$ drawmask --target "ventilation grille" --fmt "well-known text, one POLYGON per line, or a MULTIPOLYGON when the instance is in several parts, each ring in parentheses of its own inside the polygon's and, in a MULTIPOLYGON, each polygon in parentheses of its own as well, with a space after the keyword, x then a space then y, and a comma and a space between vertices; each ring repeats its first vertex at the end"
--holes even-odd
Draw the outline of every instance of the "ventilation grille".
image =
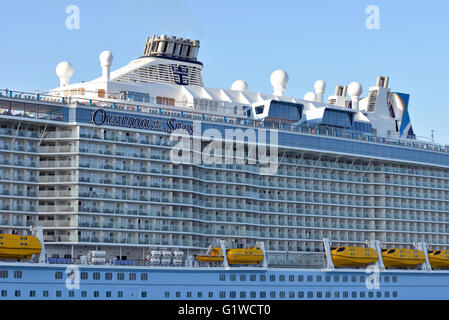
POLYGON ((118 81, 133 82, 142 82, 147 83, 151 82, 184 85, 191 85, 204 86, 201 74, 201 69, 197 67, 174 64, 160 64, 156 65, 153 65, 142 67, 136 70, 123 75, 117 79, 118 81))
POLYGON ((378 94, 378 90, 373 90, 369 92, 368 103, 368 112, 372 112, 374 111, 377 98, 378 94))

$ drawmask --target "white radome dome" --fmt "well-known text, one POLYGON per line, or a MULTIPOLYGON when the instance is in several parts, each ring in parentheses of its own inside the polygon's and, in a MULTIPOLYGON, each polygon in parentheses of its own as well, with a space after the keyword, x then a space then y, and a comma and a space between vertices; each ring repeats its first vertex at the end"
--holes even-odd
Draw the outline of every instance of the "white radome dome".
POLYGON ((237 80, 233 82, 231 86, 231 90, 242 91, 248 91, 249 89, 249 87, 247 83, 243 80, 237 80))
POLYGON ((56 73, 59 78, 69 78, 73 75, 74 71, 72 64, 66 61, 62 61, 64 62, 60 62, 56 67, 56 73))
POLYGON ((326 87, 326 85, 324 81, 322 80, 317 80, 314 84, 314 88, 316 91, 317 92, 324 92, 326 87))
POLYGON ((101 65, 104 66, 111 66, 113 60, 113 56, 112 52, 106 50, 101 53, 99 57, 101 65))
POLYGON ((309 101, 316 101, 317 96, 316 95, 314 92, 307 92, 304 96, 304 98, 302 99, 309 101))
POLYGON ((277 88, 279 87, 284 88, 287 86, 289 79, 289 77, 287 73, 283 70, 278 69, 273 72, 270 77, 270 82, 272 85, 272 86, 277 88))
POLYGON ((360 96, 363 90, 361 84, 357 82, 353 82, 349 84, 347 90, 349 96, 360 96))

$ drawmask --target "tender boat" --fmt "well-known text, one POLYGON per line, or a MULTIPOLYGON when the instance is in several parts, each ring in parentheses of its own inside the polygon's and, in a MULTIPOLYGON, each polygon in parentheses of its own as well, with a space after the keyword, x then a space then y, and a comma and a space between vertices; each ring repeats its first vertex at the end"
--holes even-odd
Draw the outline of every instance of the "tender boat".
POLYGON ((428 256, 431 267, 435 269, 444 269, 449 268, 449 250, 433 250, 428 252, 428 256))
POLYGON ((30 260, 33 254, 38 254, 42 251, 42 246, 40 241, 37 237, 28 235, 29 236, 10 234, 0 234, 0 259, 4 259, 11 260, 9 259, 20 260, 30 260))
MULTIPOLYGON (((259 247, 255 246, 256 247, 242 248, 235 248, 226 250, 226 254, 227 260, 229 264, 256 264, 264 260, 263 250, 259 247)), ((195 255, 195 257, 198 261, 205 262, 219 262, 223 261, 223 257, 221 248, 212 248, 210 247, 205 255, 195 255)))
POLYGON ((382 249, 382 257, 385 267, 409 267, 417 265, 425 262, 425 256, 423 251, 416 249, 406 249, 392 248, 390 249, 382 249))
POLYGON ((378 260, 378 256, 377 251, 371 248, 357 247, 338 247, 334 248, 331 248, 331 252, 332 260, 334 266, 364 266, 375 262, 378 260))

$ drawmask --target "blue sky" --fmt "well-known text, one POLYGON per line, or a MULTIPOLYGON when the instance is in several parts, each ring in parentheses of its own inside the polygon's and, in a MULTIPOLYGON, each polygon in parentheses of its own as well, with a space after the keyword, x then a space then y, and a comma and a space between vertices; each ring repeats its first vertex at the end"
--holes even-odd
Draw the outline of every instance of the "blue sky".
POLYGON ((430 137, 431 130, 435 130, 436 142, 449 145, 449 99, 447 94, 449 67, 449 0, 417 1, 346 0, 342 1, 242 1, 211 1, 149 0, 107 1, 100 0, 44 1, 2 0, 0 26, 2 42, 0 53, 0 87, 31 92, 35 89, 45 91, 58 85, 55 69, 58 62, 66 60, 73 64, 75 71, 71 82, 88 81, 101 74, 98 56, 105 49, 114 53, 113 70, 124 65, 142 54, 145 38, 154 34, 164 34, 200 40, 199 60, 204 63, 203 79, 207 87, 229 88, 234 80, 242 79, 248 82, 251 91, 272 93, 269 77, 272 71, 282 68, 288 72, 290 80, 285 95, 300 97, 313 90, 314 81, 321 79, 327 82, 326 96, 334 93, 335 85, 346 85, 353 81, 360 81, 364 90, 362 96, 366 96, 369 87, 374 85, 378 75, 390 76, 391 90, 410 94, 410 113, 414 129, 418 136, 430 137), (67 5, 77 5, 80 10, 80 29, 71 31, 65 27, 67 5), (365 11, 368 5, 377 5, 380 11, 380 29, 366 29, 365 22, 369 15, 365 11))

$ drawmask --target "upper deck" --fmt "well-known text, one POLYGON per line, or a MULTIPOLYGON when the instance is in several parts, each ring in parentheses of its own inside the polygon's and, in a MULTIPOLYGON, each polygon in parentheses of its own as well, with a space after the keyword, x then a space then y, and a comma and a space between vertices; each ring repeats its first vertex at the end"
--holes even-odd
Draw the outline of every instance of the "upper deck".
MULTIPOLYGON (((76 123, 92 126, 96 126, 92 119, 92 114, 99 109, 109 113, 124 116, 124 121, 114 123, 113 126, 134 130, 150 129, 139 126, 139 122, 131 119, 167 120, 173 118, 193 125, 194 122, 200 124, 203 132, 209 128, 216 128, 222 131, 228 128, 238 129, 276 130, 278 134, 278 147, 297 148, 335 154, 348 154, 368 158, 374 157, 384 159, 449 167, 449 146, 409 139, 398 139, 387 138, 361 132, 352 132, 341 128, 309 126, 305 124, 299 126, 278 120, 272 120, 268 122, 255 120, 240 113, 229 104, 215 105, 203 104, 187 105, 183 102, 175 101, 174 105, 170 106, 158 103, 156 98, 150 97, 148 102, 136 102, 112 98, 97 99, 78 97, 63 97, 46 94, 29 93, 2 89, 0 93, 0 104, 1 117, 14 119, 20 117, 24 120, 41 121, 54 121, 61 123, 76 123)), ((163 133, 167 134, 167 128, 159 128, 163 133)))

